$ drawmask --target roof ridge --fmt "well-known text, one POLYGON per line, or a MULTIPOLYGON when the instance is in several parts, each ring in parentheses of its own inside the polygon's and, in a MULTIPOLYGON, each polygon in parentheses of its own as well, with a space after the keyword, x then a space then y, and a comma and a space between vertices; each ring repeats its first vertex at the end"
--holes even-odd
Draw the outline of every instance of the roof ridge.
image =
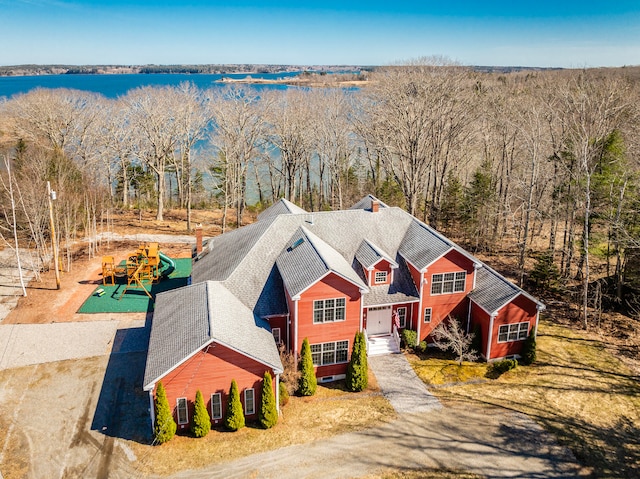
MULTIPOLYGON (((319 250, 317 246, 309 235, 313 235, 322 242, 323 240, 309 230, 303 225, 299 227, 307 238, 310 244, 318 256, 322 261, 328 271, 334 271, 329 265, 326 258, 322 254, 319 250)), ((329 244, 325 242, 325 244, 333 249, 329 244)), ((343 256, 339 252, 335 251, 341 256, 343 256)))

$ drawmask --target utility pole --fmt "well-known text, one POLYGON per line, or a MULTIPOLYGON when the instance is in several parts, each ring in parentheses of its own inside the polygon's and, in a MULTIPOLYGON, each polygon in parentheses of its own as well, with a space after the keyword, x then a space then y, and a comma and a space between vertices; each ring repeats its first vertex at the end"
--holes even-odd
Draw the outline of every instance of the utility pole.
POLYGON ((47 181, 47 187, 49 207, 51 236, 53 253, 55 275, 56 279, 56 289, 60 291, 60 277, 58 265, 58 251, 56 241, 56 237, 54 221, 53 207, 53 203, 52 201, 56 199, 56 195, 55 191, 51 190, 50 183, 51 182, 47 181))

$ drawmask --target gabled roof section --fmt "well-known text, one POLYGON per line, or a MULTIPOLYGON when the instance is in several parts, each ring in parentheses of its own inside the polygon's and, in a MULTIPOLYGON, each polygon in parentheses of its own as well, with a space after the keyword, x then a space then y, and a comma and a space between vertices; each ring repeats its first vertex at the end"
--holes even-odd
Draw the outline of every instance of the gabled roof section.
POLYGON ((285 287, 292 298, 297 296, 331 272, 335 273, 366 291, 368 288, 342 255, 302 225, 291 238, 277 259, 276 263, 282 277, 285 287))
POLYGON ((271 206, 258 215, 258 221, 262 221, 262 220, 283 214, 303 214, 307 213, 305 210, 294 204, 286 199, 282 198, 271 206))
POLYGON ((224 281, 231 275, 263 236, 277 217, 273 217, 245 226, 210 239, 207 246, 210 252, 194 264, 192 272, 192 283, 197 283, 205 281, 224 281))
POLYGON ((535 303, 543 310, 544 304, 531 296, 527 293, 487 266, 484 265, 476 270, 476 282, 475 289, 468 294, 468 297, 488 313, 493 314, 497 313, 500 309, 513 300, 518 296, 522 294, 535 303))
POLYGON ((372 269, 374 265, 383 259, 389 262, 393 268, 397 268, 398 264, 392 258, 371 242, 366 239, 364 239, 356 252, 355 257, 365 269, 372 269))
POLYGON ((267 322, 257 317, 219 282, 203 282, 163 293, 157 294, 147 357, 147 362, 143 384, 145 390, 151 389, 155 383, 171 371, 208 345, 214 343, 222 344, 279 372, 283 370, 277 349, 267 322))
POLYGON ((402 256, 421 272, 439 258, 444 255, 455 247, 455 245, 434 232, 434 230, 424 224, 414 220, 409 227, 400 246, 399 251, 402 256))
POLYGON ((388 205, 387 205, 378 199, 374 195, 369 194, 353 205, 350 209, 360 209, 367 210, 371 211, 372 207, 372 202, 377 200, 380 208, 388 208, 388 205))

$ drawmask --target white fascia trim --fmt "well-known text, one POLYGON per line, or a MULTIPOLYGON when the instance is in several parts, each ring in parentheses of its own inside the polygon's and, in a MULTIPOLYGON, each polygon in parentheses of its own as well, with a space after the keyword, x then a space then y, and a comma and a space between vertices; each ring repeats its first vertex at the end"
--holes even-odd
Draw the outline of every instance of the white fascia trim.
POLYGON ((419 268, 412 262, 408 259, 400 252, 398 252, 403 259, 404 259, 407 264, 411 265, 414 269, 420 273, 423 273, 420 268, 419 268))
POLYGON ((490 316, 496 312, 491 312, 489 311, 481 305, 475 301, 471 298, 469 298, 470 300, 470 302, 472 302, 490 316))
POLYGON ((292 300, 296 301, 301 299, 301 295, 313 286, 323 279, 327 277, 331 273, 335 274, 346 281, 358 287, 361 293, 368 293, 369 289, 365 286, 357 283, 351 279, 345 276, 334 270, 330 269, 327 272, 310 284, 300 291, 294 296, 291 297, 292 300))
POLYGON ((194 356, 204 348, 208 346, 214 342, 214 340, 210 339, 197 349, 188 355, 176 364, 149 383, 143 387, 143 390, 148 391, 154 387, 156 383, 160 381, 164 377, 171 372, 190 359, 194 356))
POLYGON ((294 358, 297 364, 298 356, 298 306, 299 298, 297 299, 292 299, 294 302, 294 358))
POLYGON ((429 267, 452 251, 456 250, 456 248, 452 246, 449 249, 443 253, 432 261, 426 265, 424 267, 422 272, 425 273, 429 267))
POLYGON ((377 307, 382 306, 391 306, 408 304, 415 303, 421 301, 419 299, 407 301, 388 303, 372 304, 364 305, 363 308, 377 307))

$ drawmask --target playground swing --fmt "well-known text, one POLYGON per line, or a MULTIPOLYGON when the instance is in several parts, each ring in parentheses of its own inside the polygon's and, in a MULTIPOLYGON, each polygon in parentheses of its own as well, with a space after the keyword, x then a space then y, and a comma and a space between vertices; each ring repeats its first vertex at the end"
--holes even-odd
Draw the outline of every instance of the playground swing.
POLYGON ((149 298, 153 299, 146 285, 150 285, 158 283, 161 279, 163 275, 167 275, 175 269, 175 263, 167 256, 160 251, 158 243, 141 244, 136 251, 129 254, 123 265, 116 266, 113 256, 105 256, 102 260, 102 265, 103 285, 106 285, 109 279, 111 285, 115 285, 115 277, 127 277, 127 283, 118 299, 119 301, 130 288, 142 289, 149 298), (163 272, 161 269, 161 263, 169 264, 169 268, 163 272))

